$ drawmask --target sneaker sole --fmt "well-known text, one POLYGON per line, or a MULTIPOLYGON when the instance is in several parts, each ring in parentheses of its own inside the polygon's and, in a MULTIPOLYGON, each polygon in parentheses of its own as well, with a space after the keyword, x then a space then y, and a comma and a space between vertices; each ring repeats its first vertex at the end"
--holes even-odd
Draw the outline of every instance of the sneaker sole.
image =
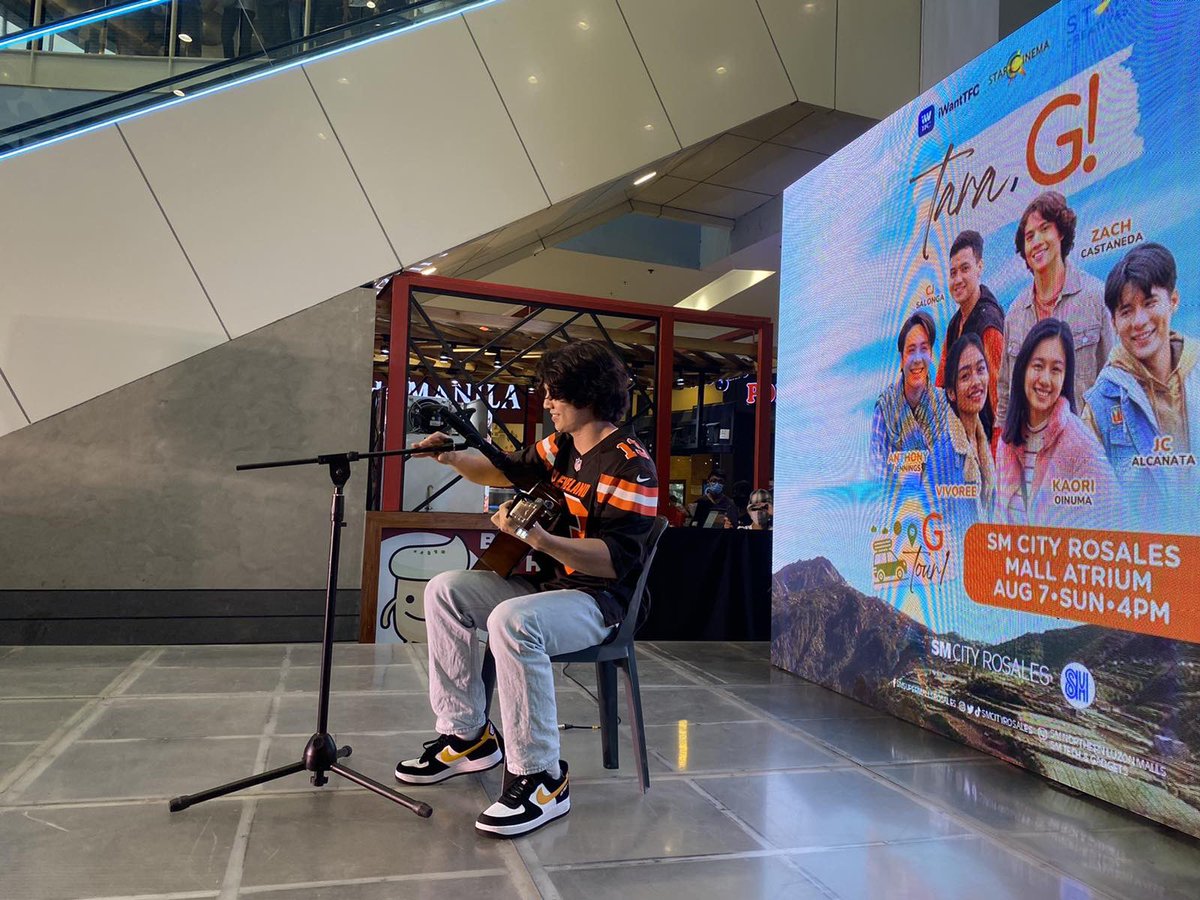
POLYGON ((498 838, 506 838, 522 836, 533 832, 567 814, 570 810, 570 804, 569 799, 563 803, 558 805, 554 811, 543 816, 531 823, 525 823, 510 825, 492 825, 482 824, 477 821, 475 825, 476 830, 482 834, 498 838))
POLYGON ((469 760, 444 770, 434 775, 416 775, 395 771, 395 778, 402 783, 413 784, 435 784, 457 776, 490 770, 503 761, 503 753, 498 749, 488 756, 477 760, 469 760))

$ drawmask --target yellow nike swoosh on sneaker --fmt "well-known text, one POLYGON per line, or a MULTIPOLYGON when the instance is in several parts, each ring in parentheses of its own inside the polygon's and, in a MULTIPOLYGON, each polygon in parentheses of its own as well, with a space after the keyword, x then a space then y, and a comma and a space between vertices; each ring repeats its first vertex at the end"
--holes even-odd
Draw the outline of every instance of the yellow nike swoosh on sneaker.
POLYGON ((461 752, 455 752, 448 746, 444 748, 436 757, 441 763, 449 765, 465 757, 479 748, 491 738, 491 733, 490 729, 486 729, 482 737, 473 745, 461 752))
POLYGON ((566 787, 568 782, 565 778, 563 782, 552 794, 546 794, 544 787, 539 785, 535 795, 536 800, 540 805, 544 806, 552 802, 566 787))

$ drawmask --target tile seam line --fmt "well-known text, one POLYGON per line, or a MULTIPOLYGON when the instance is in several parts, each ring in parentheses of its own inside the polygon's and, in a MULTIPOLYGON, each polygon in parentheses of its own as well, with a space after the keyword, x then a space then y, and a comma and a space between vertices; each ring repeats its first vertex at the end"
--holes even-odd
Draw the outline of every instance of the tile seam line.
MULTIPOLYGON (((778 718, 781 725, 794 732, 794 736, 813 744, 818 748, 848 761, 864 776, 869 780, 905 797, 923 808, 943 816, 950 821, 1038 869, 1062 879, 1072 879, 1071 874, 1053 863, 1038 857, 1026 848, 1007 842, 1001 831, 974 820, 962 813, 933 801, 903 784, 856 761, 844 751, 778 718)), ((712 691, 719 695, 727 695, 723 699, 745 706, 750 704, 719 685, 712 685, 712 691)), ((1098 896, 1115 900, 1119 898, 1090 883, 1085 882, 1098 896)), ((1039 777, 1032 773, 1022 770, 1028 777, 1039 777)))
POLYGON ((647 64, 643 53, 630 25, 619 0, 613 0, 624 23, 633 45, 638 55, 648 79, 654 90, 658 100, 678 145, 680 150, 685 149, 672 118, 661 95, 660 91, 647 64))
POLYGON ((202 291, 228 341, 234 340, 230 332, 181 239, 139 160, 133 150, 125 134, 120 122, 115 122, 114 127, 161 214, 163 219, 202 291))
POLYGON ((475 48, 480 61, 488 75, 497 97, 509 120, 515 134, 542 190, 546 198, 548 206, 554 206, 554 201, 550 196, 536 165, 533 160, 525 141, 499 88, 494 75, 464 14, 460 17, 475 48))
POLYGON ((675 856, 633 857, 629 858, 552 864, 545 867, 547 871, 553 873, 566 871, 634 868, 681 863, 802 856, 848 850, 912 846, 949 841, 955 842, 979 839, 976 834, 946 835, 888 841, 863 841, 851 843, 815 846, 772 846, 755 850, 702 852, 675 856))
MULTIPOLYGON (((377 876, 365 876, 358 878, 334 879, 246 886, 240 888, 240 896, 263 895, 268 896, 276 892, 377 884, 400 884, 414 882, 437 882, 457 879, 484 878, 506 875, 508 870, 498 867, 489 867, 480 869, 439 871, 377 876)), ((98 898, 98 900, 124 900, 124 898, 98 898)))
MULTIPOLYGON (((241 796, 242 807, 223 877, 221 889, 217 900, 236 900, 241 888, 250 836, 258 808, 258 795, 241 796)), ((265 771, 272 740, 276 730, 284 688, 288 678, 293 648, 289 645, 286 649, 281 663, 267 718, 260 735, 258 748, 253 765, 254 772, 265 771)))
POLYGON ((117 675, 89 702, 41 744, 0 783, 0 801, 7 807, 22 796, 31 784, 45 772, 95 721, 108 707, 108 701, 122 691, 148 669, 164 650, 159 648, 146 651, 128 665, 117 675), (47 748, 43 754, 38 752, 43 746, 47 748))
POLYGON ((379 215, 349 155, 339 134, 330 117, 320 96, 312 82, 306 65, 300 65, 299 69, 303 74, 306 82, 344 158, 367 205, 396 261, 398 268, 403 268, 403 263, 398 252, 379 215))
POLYGON ((11 394, 13 399, 21 413, 25 418, 28 424, 33 424, 33 421, 25 408, 2 367, 0 367, 0 378, 11 394))
MULTIPOLYGON (((924 808, 946 817, 956 825, 977 835, 1039 869, 1061 878, 1070 878, 1070 873, 1056 865, 1036 856, 1024 847, 1008 844, 1000 830, 974 822, 970 818, 951 808, 936 803, 898 781, 892 779, 859 762, 842 750, 774 715, 761 710, 761 714, 777 722, 796 737, 850 763, 870 780, 897 793, 924 808)), ((709 689, 726 700, 752 712, 756 709, 750 702, 714 683, 709 689)), ((1116 896, 1108 893, 1092 884, 1088 884, 1098 895, 1117 900, 1116 896)), ((1035 774, 1026 772, 1032 778, 1037 778, 1035 774)))

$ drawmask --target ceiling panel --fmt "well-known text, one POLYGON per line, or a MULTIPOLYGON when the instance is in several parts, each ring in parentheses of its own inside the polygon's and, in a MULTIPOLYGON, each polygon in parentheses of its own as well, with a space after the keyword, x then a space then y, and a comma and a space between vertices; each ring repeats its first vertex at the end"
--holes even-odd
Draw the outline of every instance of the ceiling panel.
POLYGON ((758 141, 767 141, 794 125, 801 120, 817 111, 817 107, 802 102, 795 102, 728 130, 732 134, 758 141))
POLYGON ((682 144, 686 146, 796 99, 755 0, 626 0, 620 5, 642 56, 682 144))
POLYGON ((829 156, 843 148, 877 123, 873 119, 833 110, 819 110, 773 138, 772 142, 807 150, 829 156))
POLYGON ((772 195, 780 194, 797 179, 826 159, 824 155, 771 143, 764 143, 708 179, 712 183, 772 195))
POLYGON ((758 0, 763 15, 799 100, 828 108, 835 106, 836 33, 838 21, 838 0, 758 0))
POLYGON ((772 195, 754 193, 732 189, 711 184, 700 184, 683 194, 669 205, 673 208, 687 210, 730 219, 736 219, 772 199, 772 195))
POLYGON ((302 69, 296 68, 130 120, 120 126, 166 215, 231 334, 236 337, 342 293, 347 286, 396 269, 399 263, 302 69))
POLYGON ((24 427, 29 423, 25 416, 21 411, 14 396, 6 385, 0 380, 0 436, 24 427))
POLYGON ((470 12, 465 18, 551 200, 557 202, 673 152, 680 147, 615 0, 578 0, 569 4, 555 0, 510 0, 470 12))
POLYGON ((331 57, 305 68, 363 187, 403 263, 412 264, 453 245, 513 221, 550 204, 461 16, 331 57), (480 165, 481 148, 486 148, 486 165, 480 165))
POLYGON ((696 181, 704 181, 756 147, 760 141, 727 133, 722 135, 677 165, 671 167, 667 170, 671 175, 696 181))
POLYGON ((0 190, 6 214, 0 216, 0 366, 30 418, 36 421, 227 341, 226 335, 160 209, 114 125, 5 160, 0 167, 0 190))
POLYGON ((643 202, 660 205, 667 204, 685 192, 698 184, 699 182, 671 175, 664 175, 630 192, 633 198, 643 202))
POLYGON ((920 94, 919 73, 920 68, 922 5, 921 0, 838 0, 837 11, 836 76, 836 96, 834 106, 838 109, 881 120, 920 94))

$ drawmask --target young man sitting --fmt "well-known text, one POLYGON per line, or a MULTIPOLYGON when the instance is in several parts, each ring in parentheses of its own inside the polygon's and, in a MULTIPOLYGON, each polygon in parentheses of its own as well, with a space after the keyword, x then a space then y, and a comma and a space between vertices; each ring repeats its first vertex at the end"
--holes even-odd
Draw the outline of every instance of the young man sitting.
MULTIPOLYGON (((658 488, 655 467, 641 443, 616 425, 625 418, 630 380, 625 367, 603 343, 582 341, 545 354, 537 367, 555 432, 527 449, 511 453, 502 472, 475 449, 436 453, 435 458, 477 484, 526 487, 543 480, 561 488, 566 507, 552 533, 536 524, 523 539, 532 547, 539 570, 537 576, 504 578, 490 570, 445 572, 430 581, 425 593, 431 703, 439 732, 418 757, 399 762, 395 777, 406 784, 433 784, 457 775, 486 770, 506 761, 501 797, 478 816, 474 827, 483 833, 508 837, 525 834, 567 813, 571 809, 567 765, 559 757, 559 735, 551 656, 595 646, 609 638, 623 618, 645 559, 645 543, 656 517, 658 488), (486 629, 496 668, 496 685, 506 734, 503 749, 493 725, 485 719, 485 697, 476 629, 486 629)), ((497 529, 515 535, 507 503, 492 517, 497 529)), ((415 446, 422 447, 448 442, 447 436, 435 433, 415 446)))

